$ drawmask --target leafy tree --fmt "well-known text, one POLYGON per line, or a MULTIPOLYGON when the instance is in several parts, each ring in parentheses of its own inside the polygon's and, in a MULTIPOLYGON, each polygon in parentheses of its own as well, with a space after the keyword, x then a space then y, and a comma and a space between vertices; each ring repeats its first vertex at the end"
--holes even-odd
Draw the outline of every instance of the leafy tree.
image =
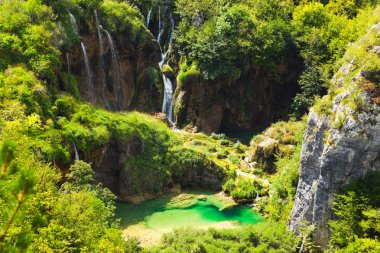
POLYGON ((350 184, 343 189, 341 194, 337 195, 334 201, 334 210, 337 220, 330 221, 329 226, 330 224, 331 235, 330 244, 333 249, 343 249, 348 251, 346 252, 353 252, 354 249, 363 249, 359 252, 376 252, 372 249, 377 249, 379 246, 377 239, 380 235, 379 230, 379 219, 378 215, 380 204, 378 197, 380 193, 379 183, 380 181, 380 173, 369 173, 364 178, 350 184), (361 247, 359 242, 365 243, 361 247))
POLYGON ((78 160, 70 168, 70 172, 67 176, 67 182, 62 185, 63 192, 74 192, 85 191, 93 194, 94 196, 102 201, 110 211, 114 211, 115 207, 114 206, 114 202, 116 198, 109 189, 105 188, 100 184, 96 184, 94 177, 94 172, 91 167, 91 165, 83 161, 78 160))
POLYGON ((0 204, 2 211, 0 217, 0 250, 3 252, 11 252, 27 248, 30 242, 31 230, 38 226, 36 223, 34 227, 29 227, 28 225, 23 223, 26 207, 26 203, 32 194, 35 179, 33 174, 34 173, 23 168, 15 162, 15 156, 16 146, 14 142, 10 141, 4 141, 0 150, 0 166, 1 170, 0 179, 0 204))

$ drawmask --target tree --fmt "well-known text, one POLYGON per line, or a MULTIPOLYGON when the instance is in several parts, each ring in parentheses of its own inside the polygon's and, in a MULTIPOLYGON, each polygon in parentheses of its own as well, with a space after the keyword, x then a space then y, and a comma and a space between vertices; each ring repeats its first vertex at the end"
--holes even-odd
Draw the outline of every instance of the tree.
POLYGON ((32 194, 32 191, 35 179, 33 173, 19 166, 15 161, 15 156, 16 146, 14 142, 10 141, 4 141, 0 150, 0 166, 1 170, 0 179, 0 204, 2 211, 0 215, 0 251, 5 252, 9 252, 26 249, 30 242, 30 238, 31 230, 36 228, 39 224, 34 224, 34 226, 30 227, 23 222, 25 218, 24 213, 26 203, 32 194))
POLYGON ((114 203, 116 197, 109 189, 104 187, 100 184, 96 184, 94 177, 94 172, 91 167, 91 165, 83 161, 78 160, 70 168, 70 172, 67 176, 68 181, 63 184, 62 188, 64 192, 76 192, 85 191, 93 194, 97 198, 101 200, 106 206, 111 211, 113 212, 115 208, 114 203))

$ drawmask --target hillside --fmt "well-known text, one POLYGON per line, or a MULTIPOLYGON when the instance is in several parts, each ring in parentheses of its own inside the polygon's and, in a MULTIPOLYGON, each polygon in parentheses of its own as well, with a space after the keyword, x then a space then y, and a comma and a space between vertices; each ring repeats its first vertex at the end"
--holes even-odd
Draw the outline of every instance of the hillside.
POLYGON ((380 251, 379 207, 380 157, 380 7, 377 0, 349 1, 243 0, 131 0, 127 1, 111 0, 0 0, 0 209, 0 252, 376 252, 380 251), (203 216, 222 222, 214 226, 169 229, 159 242, 142 245, 138 239, 123 232, 125 228, 116 211, 146 213, 138 208, 120 209, 125 203, 138 205, 155 198, 158 202, 171 194, 179 194, 155 212, 165 212, 167 208, 211 210, 219 218, 203 216), (260 222, 245 225, 229 221, 229 215, 239 215, 242 206, 248 220, 253 211, 260 222), (186 194, 186 189, 214 192, 217 200, 203 194, 186 194), (215 203, 221 197, 230 204, 222 208, 215 203))

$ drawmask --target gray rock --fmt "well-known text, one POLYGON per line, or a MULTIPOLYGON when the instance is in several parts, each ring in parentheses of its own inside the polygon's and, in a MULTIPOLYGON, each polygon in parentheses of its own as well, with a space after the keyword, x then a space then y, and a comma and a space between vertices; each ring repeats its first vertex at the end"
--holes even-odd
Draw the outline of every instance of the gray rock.
MULTIPOLYGON (((357 115, 357 121, 348 115, 342 130, 333 129, 332 124, 332 120, 325 116, 319 116, 311 110, 309 117, 308 126, 305 133, 303 147, 301 155, 301 168, 300 177, 295 200, 288 228, 297 233, 300 225, 303 220, 315 224, 316 228, 314 236, 315 242, 323 247, 327 245, 329 237, 328 221, 333 218, 332 205, 335 193, 338 193, 339 189, 351 180, 359 179, 369 171, 380 171, 380 117, 377 115, 370 115, 370 112, 362 112, 357 115), (333 144, 324 143, 325 130, 330 130, 329 139, 333 144)), ((337 109, 337 113, 346 113, 346 107, 341 105, 337 109)))

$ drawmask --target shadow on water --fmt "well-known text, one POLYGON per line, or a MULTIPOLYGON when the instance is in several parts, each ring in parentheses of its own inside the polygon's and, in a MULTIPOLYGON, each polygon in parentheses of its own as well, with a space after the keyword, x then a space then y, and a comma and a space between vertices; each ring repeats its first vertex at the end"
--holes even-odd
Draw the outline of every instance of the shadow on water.
POLYGON ((158 212, 162 212, 168 209, 166 207, 170 202, 171 198, 175 197, 177 194, 167 194, 167 195, 150 200, 148 200, 142 203, 137 204, 133 204, 124 202, 116 202, 116 217, 121 219, 121 225, 124 226, 133 225, 141 222, 145 220, 154 213, 158 212))
POLYGON ((253 137, 261 133, 265 128, 264 126, 259 126, 254 129, 250 130, 242 130, 236 129, 224 128, 219 132, 225 134, 228 138, 236 140, 238 140, 243 144, 249 146, 251 141, 253 137))

